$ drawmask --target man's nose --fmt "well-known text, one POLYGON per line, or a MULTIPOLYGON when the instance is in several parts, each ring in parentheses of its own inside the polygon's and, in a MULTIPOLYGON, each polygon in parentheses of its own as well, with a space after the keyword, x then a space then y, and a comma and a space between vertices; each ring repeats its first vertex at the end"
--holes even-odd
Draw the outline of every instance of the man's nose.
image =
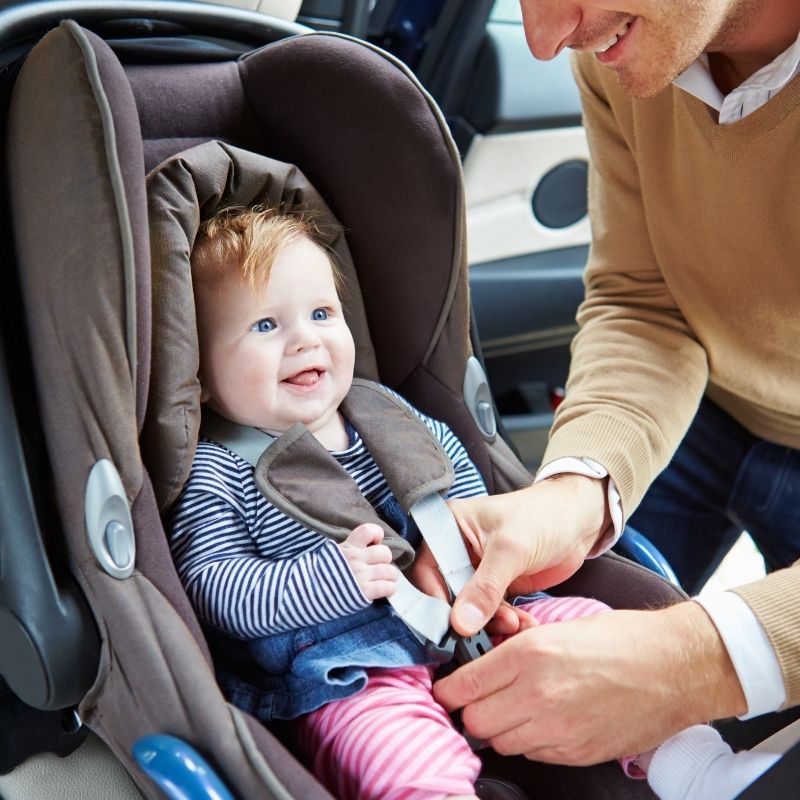
POLYGON ((577 28, 581 19, 581 8, 575 3, 564 0, 520 0, 527 43, 532 54, 539 60, 551 60, 568 44, 571 36, 577 28))

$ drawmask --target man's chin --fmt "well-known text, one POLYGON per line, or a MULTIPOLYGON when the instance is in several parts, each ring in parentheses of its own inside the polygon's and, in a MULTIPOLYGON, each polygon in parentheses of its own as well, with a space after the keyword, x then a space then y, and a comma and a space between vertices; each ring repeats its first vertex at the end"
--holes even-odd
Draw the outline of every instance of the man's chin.
POLYGON ((659 76, 649 76, 633 75, 627 72, 620 71, 616 74, 623 90, 632 97, 638 99, 649 99, 661 93, 671 85, 674 77, 666 78, 659 76))

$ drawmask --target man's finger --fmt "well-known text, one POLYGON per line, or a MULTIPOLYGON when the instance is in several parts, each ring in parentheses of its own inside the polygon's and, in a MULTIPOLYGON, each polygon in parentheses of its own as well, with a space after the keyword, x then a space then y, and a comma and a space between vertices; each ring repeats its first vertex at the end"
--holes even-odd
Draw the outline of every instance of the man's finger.
POLYGON ((448 711, 452 711, 491 695, 503 689, 513 681, 514 677, 513 659, 509 659, 510 654, 504 651, 502 645, 485 654, 478 659, 460 667, 453 673, 433 684, 433 692, 435 699, 448 711))
POLYGON ((492 635, 498 635, 507 636, 512 635, 518 632, 520 628, 520 619, 514 608, 505 601, 503 601, 496 611, 494 618, 487 623, 486 629, 492 635))
POLYGON ((451 616, 451 622, 455 630, 462 635, 469 636, 478 632, 495 613, 503 600, 507 587, 522 571, 515 557, 516 552, 509 552, 510 548, 501 545, 492 547, 494 540, 490 540, 482 560, 473 575, 456 598, 451 616))
MULTIPOLYGON (((504 748, 513 744, 514 731, 518 732, 527 727, 532 719, 534 708, 526 703, 521 703, 515 681, 493 694, 467 706, 462 713, 462 721, 468 733, 477 738, 492 741, 493 747, 496 740, 502 741, 504 748)), ((538 738, 531 738, 531 747, 546 739, 549 732, 545 730, 539 730, 534 726, 534 730, 538 738)), ((525 745, 514 751, 504 750, 502 754, 519 754, 530 748, 525 745)))

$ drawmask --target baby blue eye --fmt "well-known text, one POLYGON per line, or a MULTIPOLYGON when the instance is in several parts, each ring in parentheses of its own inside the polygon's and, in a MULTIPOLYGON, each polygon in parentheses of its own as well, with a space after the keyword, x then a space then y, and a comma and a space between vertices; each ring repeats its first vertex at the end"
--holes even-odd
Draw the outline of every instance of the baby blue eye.
POLYGON ((273 319, 269 318, 264 318, 253 324, 250 329, 252 331, 264 333, 269 332, 275 329, 276 325, 273 319))
POLYGON ((312 313, 310 318, 314 321, 323 321, 328 319, 328 311, 323 308, 316 308, 312 313))

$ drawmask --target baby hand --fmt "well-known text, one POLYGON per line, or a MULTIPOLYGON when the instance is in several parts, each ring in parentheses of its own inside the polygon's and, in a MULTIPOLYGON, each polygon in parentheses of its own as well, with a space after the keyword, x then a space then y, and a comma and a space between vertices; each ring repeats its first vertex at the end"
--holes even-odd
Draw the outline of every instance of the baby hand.
POLYGON ((396 589, 397 569, 392 563, 391 549, 381 543, 384 535, 381 527, 376 524, 367 523, 354 528, 344 542, 338 544, 364 596, 370 601, 392 595, 396 589))

